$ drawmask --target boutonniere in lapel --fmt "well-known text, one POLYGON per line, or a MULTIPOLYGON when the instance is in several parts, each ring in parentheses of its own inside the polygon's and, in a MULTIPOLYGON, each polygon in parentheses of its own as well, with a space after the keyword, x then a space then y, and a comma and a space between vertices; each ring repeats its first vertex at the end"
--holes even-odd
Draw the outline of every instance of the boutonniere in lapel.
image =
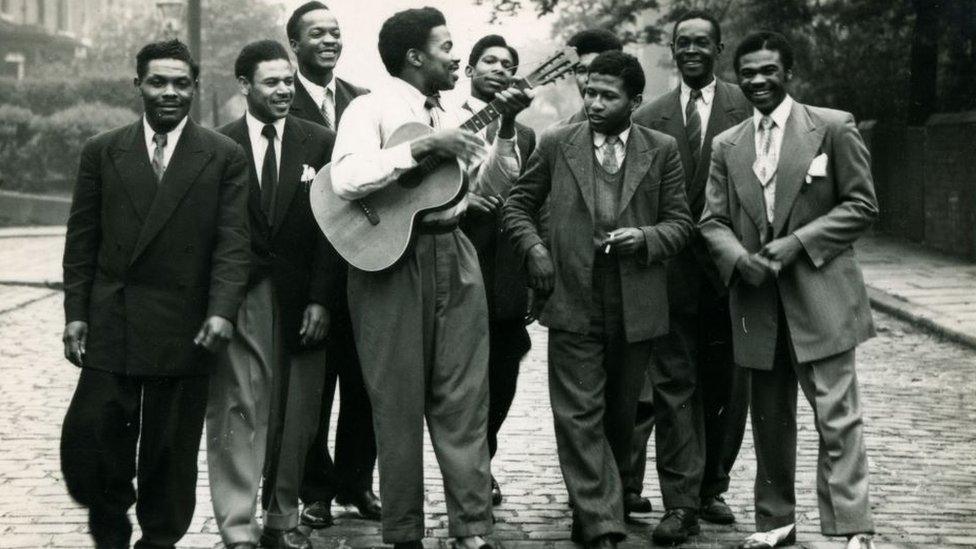
POLYGON ((827 174, 826 168, 827 170, 828 157, 825 153, 821 153, 813 159, 808 169, 806 174, 803 188, 805 188, 812 183, 815 177, 825 177, 827 174))
POLYGON ((300 180, 306 192, 310 191, 310 186, 316 175, 316 170, 308 164, 303 164, 302 173, 300 180))

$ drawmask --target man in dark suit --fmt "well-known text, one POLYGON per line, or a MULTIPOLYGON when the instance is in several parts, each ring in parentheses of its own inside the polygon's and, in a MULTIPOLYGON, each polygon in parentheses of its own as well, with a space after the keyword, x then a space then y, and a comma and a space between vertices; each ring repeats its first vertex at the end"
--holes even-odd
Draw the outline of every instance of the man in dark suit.
MULTIPOLYGON (((515 395, 520 362, 532 345, 526 326, 529 305, 527 281, 522 262, 509 241, 501 232, 501 206, 507 198, 511 186, 535 146, 535 133, 529 128, 516 122, 514 117, 504 117, 487 126, 481 133, 486 142, 493 142, 498 135, 500 145, 515 147, 517 154, 504 156, 518 162, 511 169, 512 178, 492 180, 499 187, 473 189, 468 195, 470 207, 460 226, 477 250, 485 286, 489 316, 489 358, 488 365, 489 387, 488 438, 489 453, 493 459, 498 449, 498 433, 507 415, 515 395)), ((509 86, 519 63, 518 52, 499 35, 488 35, 477 41, 471 51, 465 74, 471 81, 471 94, 462 107, 472 115, 481 111, 494 99, 496 94, 509 86)), ((492 474, 492 503, 498 506, 503 498, 500 487, 492 474)))
POLYGON ((247 159, 234 141, 197 125, 187 116, 197 85, 198 68, 185 45, 175 40, 148 44, 137 54, 137 84, 146 112, 136 123, 92 137, 83 149, 66 236, 64 267, 66 327, 64 333, 65 356, 82 371, 63 424, 61 444, 62 469, 69 494, 89 510, 89 530, 98 548, 128 548, 132 530, 126 511, 135 502, 142 535, 136 548, 173 548, 189 527, 195 504, 197 457, 206 408, 209 376, 215 364, 215 354, 231 337, 248 278, 247 159), (138 496, 131 482, 138 476, 138 496))
MULTIPOLYGON (((346 294, 346 264, 341 263, 338 286, 330 306, 334 313, 330 330, 326 338, 327 370, 321 406, 320 423, 315 440, 309 451, 300 499, 306 504, 301 515, 303 523, 316 529, 332 525, 331 504, 333 499, 342 504, 353 504, 364 518, 380 519, 380 502, 372 490, 373 474, 377 453, 370 401, 363 380, 361 367, 353 336, 346 294), (341 400, 336 432, 333 462, 328 449, 329 428, 337 381, 340 388, 341 400)), ((312 1, 299 6, 292 14, 286 28, 291 48, 298 62, 294 99, 291 106, 292 115, 335 130, 349 102, 356 97, 369 92, 334 76, 334 69, 342 50, 341 31, 334 15, 322 2, 312 1)))
MULTIPOLYGON (((640 103, 645 78, 637 59, 615 50, 596 56, 591 65, 584 99, 590 122, 552 128, 544 133, 523 174, 513 188, 505 205, 505 226, 519 252, 525 256, 532 287, 551 294, 539 318, 549 329, 549 383, 560 463, 574 509, 573 539, 594 546, 613 546, 625 536, 621 474, 629 469, 636 403, 651 352, 651 339, 668 331, 668 316, 660 313, 668 305, 664 261, 684 248, 693 228, 684 195, 682 170, 675 139, 629 122, 631 114, 640 103), (551 212, 548 243, 542 240, 532 220, 548 197, 551 212)), ((688 460, 687 451, 658 455, 658 460, 688 460)))
POLYGON ((248 208, 251 230, 251 272, 247 293, 237 316, 237 330, 220 361, 211 384, 207 418, 210 487, 217 525, 226 548, 256 548, 260 538, 263 547, 283 548, 312 547, 306 535, 298 530, 298 493, 308 449, 318 427, 321 395, 326 369, 321 344, 330 323, 328 309, 338 272, 338 258, 318 229, 309 206, 308 190, 313 174, 329 161, 335 133, 287 114, 294 92, 294 71, 285 48, 276 41, 259 41, 243 47, 234 68, 248 105, 246 115, 218 130, 240 144, 251 161, 248 208), (263 536, 254 517, 262 470, 268 470, 263 496, 265 515, 263 536))
POLYGON ((735 53, 734 64, 742 91, 754 107, 754 116, 715 137, 704 213, 700 225, 723 282, 729 286, 735 362, 750 371, 753 432, 758 465, 755 484, 756 532, 741 545, 752 549, 791 544, 795 541, 796 398, 798 382, 814 411, 814 421, 819 437, 817 489, 822 534, 848 537, 848 549, 874 546, 870 536, 874 529, 868 495, 868 470, 855 368, 855 346, 874 335, 868 298, 852 245, 871 225, 878 213, 867 150, 850 113, 800 104, 787 95, 786 86, 792 75, 793 51, 788 41, 778 33, 762 31, 745 38, 735 53))
MULTIPOLYGON (((623 45, 619 38, 613 33, 605 29, 586 29, 576 33, 567 41, 567 45, 576 49, 579 61, 574 68, 575 81, 582 99, 585 95, 585 89, 588 78, 589 65, 596 56, 606 51, 622 51, 623 45)), ((558 123, 561 125, 573 124, 588 121, 585 106, 558 123)))
MULTIPOLYGON (((722 496, 728 489, 730 472, 741 445, 748 411, 748 376, 734 366, 728 307, 728 296, 700 233, 696 230, 688 247, 667 263, 671 328, 670 334, 655 341, 655 360, 664 362, 672 377, 665 394, 655 397, 647 383, 638 408, 633 475, 624 483, 630 499, 642 491, 648 441, 654 421, 654 403, 663 399, 689 400, 687 395, 697 392, 690 405, 702 408, 704 424, 679 425, 676 432, 657 431, 656 445, 703 445, 703 456, 682 466, 688 469, 700 468, 700 504, 693 509, 675 510, 676 514, 699 513, 703 520, 724 524, 733 523, 735 518, 722 496)), ((685 175, 685 189, 693 219, 700 219, 713 137, 746 118, 751 111, 751 106, 736 86, 717 79, 714 74, 714 62, 723 50, 719 22, 707 12, 691 11, 679 18, 674 27, 671 50, 682 79, 679 87, 638 108, 633 117, 635 123, 664 132, 677 140, 685 175)), ((655 536, 660 544, 680 543, 688 536, 676 515, 655 536)), ((669 471, 658 471, 661 477, 669 475, 669 471)))

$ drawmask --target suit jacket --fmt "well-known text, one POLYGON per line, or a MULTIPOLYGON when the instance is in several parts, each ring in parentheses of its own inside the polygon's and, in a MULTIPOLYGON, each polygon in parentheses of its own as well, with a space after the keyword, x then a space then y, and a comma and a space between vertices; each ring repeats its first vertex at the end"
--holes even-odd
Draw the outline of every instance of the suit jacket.
MULTIPOLYGON (((261 189, 254 169, 250 169, 248 209, 251 228, 251 269, 249 287, 270 276, 278 299, 284 348, 291 353, 303 350, 299 343, 299 332, 305 307, 310 303, 317 303, 334 310, 340 266, 338 253, 329 245, 313 217, 309 200, 309 182, 301 182, 305 165, 317 171, 330 160, 336 132, 290 115, 286 119, 282 137, 282 146, 274 218, 271 223, 261 209, 261 189)), ((241 118, 217 130, 241 145, 250 161, 253 154, 245 117, 241 118)))
MULTIPOLYGON (((737 86, 716 79, 716 87, 708 123, 704 131, 704 138, 697 166, 692 165, 693 161, 684 122, 684 115, 680 99, 680 87, 664 94, 637 109, 632 118, 635 123, 666 133, 676 139, 685 175, 685 188, 692 217, 696 220, 700 218, 704 207, 704 191, 708 176, 708 161, 711 155, 712 141, 715 136, 752 115, 752 107, 737 86)), ((668 262, 669 297, 672 309, 689 314, 696 314, 703 280, 709 282, 718 295, 724 295, 726 291, 700 232, 696 229, 688 246, 677 256, 668 262)))
POLYGON ((212 355, 192 342, 206 317, 214 315, 234 321, 245 292, 248 276, 249 225, 246 211, 248 162, 241 147, 226 137, 187 121, 161 183, 157 186, 144 139, 143 120, 96 136, 84 146, 68 224, 63 264, 66 321, 86 321, 89 326, 86 367, 129 375, 152 376, 203 375, 212 370, 212 355))
MULTIPOLYGON (((295 96, 290 108, 290 114, 325 127, 325 120, 321 113, 320 106, 315 103, 296 75, 295 84, 295 96)), ((368 89, 358 87, 335 76, 336 81, 335 100, 335 118, 333 130, 337 129, 340 120, 345 109, 354 98, 370 92, 368 89)))
MULTIPOLYGON (((528 289, 527 276, 522 259, 516 252, 510 240, 502 233, 502 214, 500 210, 493 215, 487 215, 469 209, 462 218, 460 226, 475 248, 478 255, 486 292, 490 321, 508 321, 523 320, 528 308, 528 289)), ((534 130, 516 122, 516 141, 520 158, 520 164, 524 170, 528 159, 535 147, 535 135, 534 130)), ((497 133, 499 124, 497 120, 486 128, 486 136, 489 142, 493 141, 497 133)))
POLYGON ((852 245, 868 229, 878 214, 868 152, 850 113, 795 103, 785 127, 776 175, 773 234, 777 237, 794 234, 802 244, 803 251, 798 259, 760 287, 753 287, 740 281, 734 268, 740 257, 759 251, 763 245, 767 227, 762 188, 752 169, 755 158, 754 124, 751 118, 715 137, 706 197, 706 205, 700 226, 724 282, 730 286, 730 304, 735 358, 738 365, 759 369, 772 369, 777 333, 778 303, 782 303, 796 357, 801 363, 823 358, 848 350, 874 335, 870 309, 862 277, 852 245), (811 161, 821 153, 828 157, 826 176, 806 178, 811 161))
MULTIPOLYGON (((548 247, 555 267, 554 290, 540 316, 540 321, 551 328, 580 333, 588 333, 592 308, 592 271, 595 251, 593 243, 594 194, 594 168, 592 135, 587 122, 549 129, 544 133, 523 174, 513 188, 504 209, 505 227, 522 255, 537 244, 543 243, 532 219, 548 197, 551 211, 548 247)), ((642 341, 668 332, 666 276, 663 261, 685 246, 693 228, 683 189, 683 174, 674 137, 633 124, 628 141, 617 221, 619 227, 637 227, 644 233, 644 248, 634 255, 620 257, 624 328, 628 341, 642 341)))

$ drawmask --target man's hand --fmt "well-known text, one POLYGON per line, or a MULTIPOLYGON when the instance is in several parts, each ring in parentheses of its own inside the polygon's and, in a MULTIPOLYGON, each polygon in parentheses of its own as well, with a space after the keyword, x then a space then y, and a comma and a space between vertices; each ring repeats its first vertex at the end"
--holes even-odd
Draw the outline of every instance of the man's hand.
POLYGON ((769 262, 757 254, 743 256, 736 264, 736 268, 744 281, 751 286, 757 287, 763 284, 773 273, 769 266, 769 262))
POLYGON ((501 199, 494 195, 482 196, 481 195, 469 192, 467 196, 468 200, 468 207, 477 212, 488 215, 494 215, 502 205, 501 199))
POLYGON ((72 321, 66 325, 63 334, 64 352, 65 358, 78 367, 84 366, 83 361, 86 351, 86 347, 88 331, 88 323, 84 321, 72 321))
POLYGON ((327 309, 323 306, 316 303, 309 303, 305 309, 299 334, 300 336, 300 344, 303 346, 308 346, 316 344, 324 338, 328 330, 330 323, 330 317, 327 309))
POLYGON ((791 234, 784 237, 773 240, 765 245, 760 251, 759 255, 773 263, 778 263, 781 268, 790 264, 795 261, 802 249, 802 243, 795 235, 791 234))
POLYGON ((211 352, 216 352, 221 349, 229 342, 233 334, 234 328, 233 324, 228 320, 219 316, 212 316, 206 319, 194 340, 194 343, 203 347, 211 352))
POLYGON ((414 158, 420 159, 428 154, 434 154, 446 158, 457 158, 469 166, 477 164, 487 155, 486 144, 479 136, 469 131, 458 128, 440 130, 414 141, 411 145, 411 152, 414 158))
POLYGON ((638 251, 645 243, 644 233, 640 229, 634 228, 621 228, 611 232, 601 247, 601 251, 618 255, 631 255, 638 251))
POLYGON ((552 261, 546 248, 543 244, 537 244, 529 250, 527 260, 527 268, 529 276, 529 283, 532 288, 543 295, 547 295, 552 292, 554 280, 554 267, 552 261))

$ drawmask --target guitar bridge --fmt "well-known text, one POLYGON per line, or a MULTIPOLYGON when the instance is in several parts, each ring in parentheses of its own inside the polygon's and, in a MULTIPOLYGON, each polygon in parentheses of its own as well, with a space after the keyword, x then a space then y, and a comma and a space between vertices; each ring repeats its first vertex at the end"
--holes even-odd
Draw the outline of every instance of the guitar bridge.
POLYGON ((371 225, 378 225, 380 221, 379 216, 375 212, 368 204, 364 199, 360 199, 355 201, 371 225))

